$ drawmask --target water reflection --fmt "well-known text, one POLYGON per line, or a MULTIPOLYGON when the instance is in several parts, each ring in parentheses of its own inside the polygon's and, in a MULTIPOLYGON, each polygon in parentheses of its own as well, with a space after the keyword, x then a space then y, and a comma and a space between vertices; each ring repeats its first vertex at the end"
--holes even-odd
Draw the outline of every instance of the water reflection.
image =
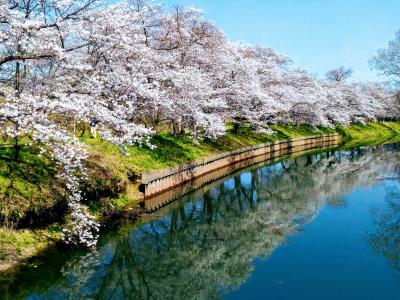
MULTIPOLYGON (((97 251, 92 253, 69 255, 72 257, 53 259, 53 263, 45 263, 34 270, 28 269, 21 270, 14 279, 9 279, 2 284, 4 298, 14 299, 27 297, 31 299, 217 299, 223 297, 224 292, 238 288, 249 276, 253 269, 252 258, 267 257, 291 235, 300 230, 302 226, 313 220, 325 204, 340 208, 347 204, 343 196, 356 188, 372 186, 388 175, 393 180, 399 175, 400 153, 396 146, 375 146, 377 147, 337 151, 316 152, 293 159, 285 159, 279 162, 233 176, 223 182, 205 187, 200 196, 195 193, 181 198, 179 204, 169 210, 165 215, 136 228, 129 224, 104 237, 97 251)), ((376 251, 387 257, 397 269, 400 265, 400 211, 399 190, 393 190, 388 197, 388 208, 375 214, 378 224, 378 231, 370 236, 368 240, 376 251)))
POLYGON ((378 209, 374 211, 377 227, 376 232, 372 233, 368 239, 371 246, 376 253, 385 257, 396 270, 400 271, 400 185, 394 182, 400 182, 400 168, 398 164, 394 174, 387 174, 391 177, 385 179, 388 181, 393 181, 388 184, 386 198, 387 206, 382 209, 378 209))

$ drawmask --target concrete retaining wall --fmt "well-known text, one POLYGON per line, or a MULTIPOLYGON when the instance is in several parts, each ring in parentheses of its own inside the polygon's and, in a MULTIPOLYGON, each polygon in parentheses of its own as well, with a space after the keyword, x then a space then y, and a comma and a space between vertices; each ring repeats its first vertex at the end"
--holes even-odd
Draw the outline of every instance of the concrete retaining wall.
POLYGON ((256 157, 264 156, 266 159, 300 151, 337 144, 340 138, 338 134, 330 134, 324 135, 292 139, 270 143, 266 143, 243 148, 233 151, 211 156, 185 164, 165 169, 142 174, 142 183, 139 190, 144 193, 145 202, 148 199, 184 184, 209 173, 256 157))

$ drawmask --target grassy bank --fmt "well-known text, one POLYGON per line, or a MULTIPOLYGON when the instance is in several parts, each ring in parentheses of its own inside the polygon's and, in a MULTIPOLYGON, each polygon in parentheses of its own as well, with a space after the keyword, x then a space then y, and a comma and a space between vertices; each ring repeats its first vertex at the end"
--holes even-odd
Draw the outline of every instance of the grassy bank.
MULTIPOLYGON (((87 137, 82 138, 90 154, 87 164, 89 178, 82 186, 90 208, 99 218, 137 206, 140 195, 138 191, 138 179, 141 173, 183 163, 209 155, 261 143, 299 137, 338 132, 342 135, 347 147, 359 146, 400 139, 400 123, 386 122, 382 123, 371 123, 366 126, 356 125, 331 129, 322 127, 314 128, 307 126, 273 126, 274 135, 253 132, 248 128, 241 128, 240 133, 235 133, 229 128, 227 135, 215 141, 206 139, 194 142, 189 134, 176 138, 167 132, 160 132, 153 137, 152 144, 157 147, 152 150, 145 146, 134 146, 127 149, 128 155, 124 155, 118 148, 104 141, 87 137)), ((1 162, 0 171, 0 185, 1 197, 0 218, 3 224, 14 229, 0 229, 0 270, 5 269, 20 261, 57 242, 61 238, 59 233, 66 209, 65 194, 62 187, 62 183, 55 179, 55 167, 48 158, 38 156, 34 149, 22 147, 16 160, 10 147, 3 145, 0 155, 4 158, 1 162)))
POLYGON ((379 123, 370 123, 366 126, 357 124, 354 124, 348 127, 338 127, 336 130, 343 136, 342 141, 345 145, 345 146, 350 148, 352 147, 370 145, 385 143, 395 142, 399 142, 400 138, 400 123, 390 122, 381 122, 379 123))

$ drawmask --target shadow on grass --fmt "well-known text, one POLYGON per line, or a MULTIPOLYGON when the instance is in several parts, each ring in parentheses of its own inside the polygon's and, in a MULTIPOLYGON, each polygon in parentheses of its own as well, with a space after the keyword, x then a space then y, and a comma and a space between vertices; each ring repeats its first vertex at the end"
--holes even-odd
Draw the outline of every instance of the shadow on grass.
POLYGON ((62 190, 57 183, 55 177, 55 166, 50 161, 48 157, 39 155, 39 150, 32 147, 22 145, 17 148, 4 144, 0 146, 0 225, 8 227, 39 227, 44 226, 53 222, 60 217, 61 211, 65 210, 66 203, 59 200, 63 199, 62 190))

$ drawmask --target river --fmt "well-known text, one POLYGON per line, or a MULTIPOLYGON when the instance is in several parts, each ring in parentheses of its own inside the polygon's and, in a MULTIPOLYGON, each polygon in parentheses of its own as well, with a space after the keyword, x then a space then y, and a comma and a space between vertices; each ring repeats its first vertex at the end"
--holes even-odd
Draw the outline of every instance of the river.
POLYGON ((202 188, 201 192, 187 194, 161 210, 144 217, 141 222, 127 222, 104 233, 95 251, 52 249, 42 257, 34 259, 11 276, 3 277, 0 282, 0 298, 9 299, 230 299, 398 299, 400 292, 400 144, 394 144, 349 149, 330 149, 310 152, 296 158, 286 157, 278 161, 237 172, 202 188))

